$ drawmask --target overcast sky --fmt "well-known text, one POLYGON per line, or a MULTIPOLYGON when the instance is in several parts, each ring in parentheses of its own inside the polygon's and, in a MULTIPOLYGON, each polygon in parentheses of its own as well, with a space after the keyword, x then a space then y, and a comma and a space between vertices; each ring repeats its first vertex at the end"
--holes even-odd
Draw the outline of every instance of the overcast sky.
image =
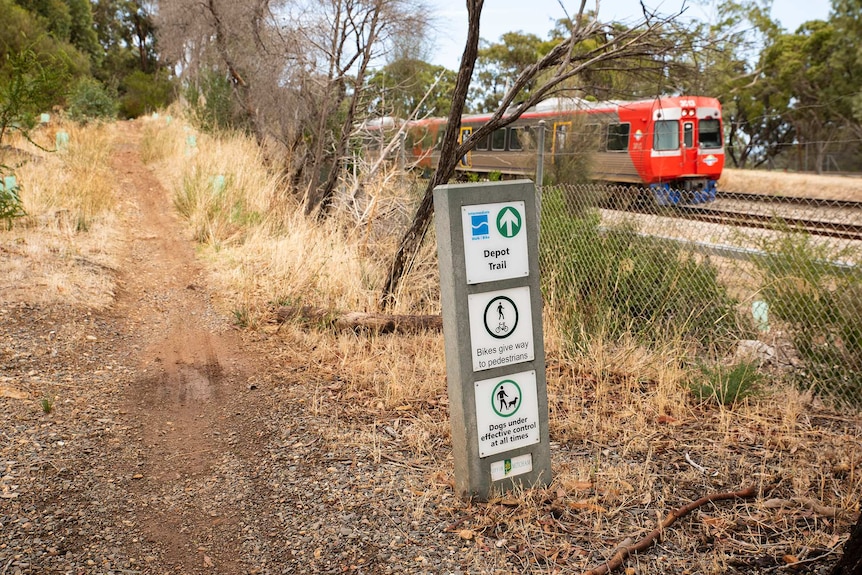
MULTIPOLYGON (((519 31, 534 34, 544 39, 556 20, 565 16, 558 0, 485 0, 480 27, 482 38, 495 43, 504 32, 519 31)), ((467 15, 464 0, 430 0, 439 27, 435 44, 436 49, 430 56, 430 61, 454 70, 458 67, 466 36, 467 15)), ((830 8, 830 0, 773 0, 772 16, 788 31, 792 31, 805 21, 815 19, 827 19, 830 8)), ((625 22, 635 22, 641 15, 640 0, 602 0, 598 3, 601 20, 615 20, 625 22)), ((663 14, 675 13, 687 5, 685 16, 713 21, 711 10, 701 3, 679 0, 644 0, 645 5, 663 14)), ((573 0, 562 0, 563 5, 573 14, 581 3, 573 0)), ((587 0, 587 9, 594 9, 598 0, 587 0)))

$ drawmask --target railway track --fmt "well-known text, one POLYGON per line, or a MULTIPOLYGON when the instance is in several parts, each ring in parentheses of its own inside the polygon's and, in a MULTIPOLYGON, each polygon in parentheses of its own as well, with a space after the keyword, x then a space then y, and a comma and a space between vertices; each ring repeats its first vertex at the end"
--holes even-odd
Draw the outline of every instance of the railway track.
POLYGON ((660 207, 635 203, 615 209, 636 213, 658 215, 731 226, 765 229, 778 229, 802 232, 817 236, 856 241, 862 241, 862 202, 770 196, 741 193, 719 193, 715 202, 709 204, 683 205, 660 207))
POLYGON ((785 196, 769 195, 741 192, 718 191, 716 195, 716 200, 722 200, 726 199, 743 201, 761 204, 771 204, 798 205, 813 208, 839 208, 862 209, 862 201, 828 199, 820 198, 811 198, 796 196, 785 196))
POLYGON ((801 217, 786 215, 733 211, 708 207, 696 206, 678 206, 672 209, 673 216, 697 221, 701 221, 739 227, 745 227, 767 229, 783 229, 827 237, 847 240, 862 241, 862 209, 859 210, 859 216, 855 222, 816 219, 809 217, 801 217))

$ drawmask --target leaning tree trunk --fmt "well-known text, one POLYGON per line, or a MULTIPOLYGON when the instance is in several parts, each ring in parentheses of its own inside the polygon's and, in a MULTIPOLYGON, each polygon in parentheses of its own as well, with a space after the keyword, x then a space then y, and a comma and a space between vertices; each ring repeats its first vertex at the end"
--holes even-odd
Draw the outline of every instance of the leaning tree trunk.
POLYGON ((455 150, 458 144, 460 123, 473 71, 478 54, 479 32, 479 22, 484 0, 467 0, 468 18, 469 18, 468 35, 452 96, 452 105, 437 167, 427 186, 423 197, 409 228, 402 238, 390 268, 389 274, 380 299, 380 307, 384 309, 394 304, 396 291, 402 277, 409 269, 420 248, 429 226, 433 212, 433 191, 436 186, 446 183, 453 174, 457 164, 455 150))
POLYGON ((851 532, 850 538, 845 544, 843 550, 843 556, 834 567, 830 575, 862 575, 862 513, 851 532))

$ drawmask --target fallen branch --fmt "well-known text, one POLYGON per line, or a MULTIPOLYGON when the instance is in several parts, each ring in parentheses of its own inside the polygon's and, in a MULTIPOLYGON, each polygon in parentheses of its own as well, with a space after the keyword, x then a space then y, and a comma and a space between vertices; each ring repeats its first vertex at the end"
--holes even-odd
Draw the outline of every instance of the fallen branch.
POLYGON ((338 312, 314 308, 309 306, 293 307, 284 306, 277 309, 276 316, 278 323, 283 323, 297 320, 308 325, 313 324, 326 329, 361 331, 369 331, 375 333, 417 333, 425 331, 440 331, 442 327, 442 319, 440 315, 402 315, 356 312, 338 312))
POLYGON ((719 493, 705 496, 669 513, 659 526, 636 543, 632 545, 620 546, 608 561, 583 573, 582 575, 602 575, 608 573, 622 565, 623 561, 633 552, 642 551, 652 545, 662 534, 663 530, 669 527, 678 519, 685 516, 695 509, 708 503, 718 501, 732 499, 748 499, 757 495, 757 488, 752 486, 740 491, 719 493))
POLYGON ((801 506, 823 517, 838 518, 845 516, 852 522, 859 520, 859 513, 846 509, 835 507, 831 507, 823 505, 813 499, 800 497, 794 497, 791 499, 785 499, 775 498, 767 500, 762 504, 767 509, 790 508, 801 506))

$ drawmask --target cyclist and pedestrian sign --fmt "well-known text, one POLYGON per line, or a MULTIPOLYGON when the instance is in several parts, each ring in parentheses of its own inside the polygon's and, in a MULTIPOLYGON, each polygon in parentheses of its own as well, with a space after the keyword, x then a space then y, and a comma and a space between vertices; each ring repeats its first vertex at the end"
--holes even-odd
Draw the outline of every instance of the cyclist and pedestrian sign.
POLYGON ((502 366, 534 360, 533 324, 531 313, 531 294, 529 285, 505 290, 472 294, 468 296, 468 302, 473 371, 480 371, 502 366))

